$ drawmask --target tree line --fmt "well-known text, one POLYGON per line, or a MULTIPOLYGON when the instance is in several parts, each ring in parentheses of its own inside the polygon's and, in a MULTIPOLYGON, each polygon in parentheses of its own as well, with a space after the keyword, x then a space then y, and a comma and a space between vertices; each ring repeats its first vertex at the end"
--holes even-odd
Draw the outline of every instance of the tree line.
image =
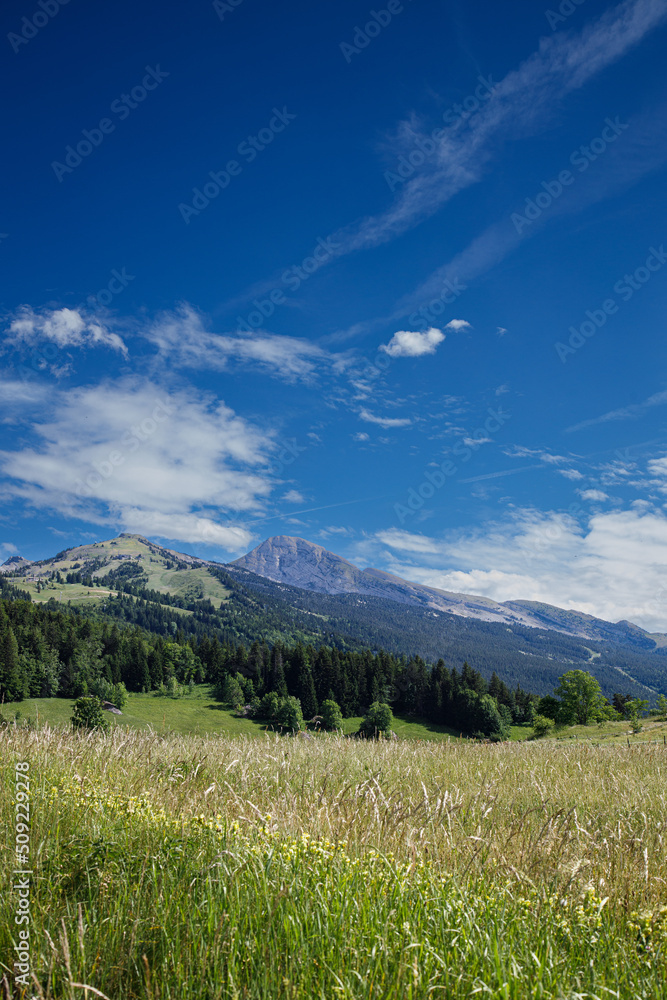
POLYGON ((90 695, 112 699, 114 688, 122 683, 129 692, 167 692, 175 685, 210 683, 220 698, 234 691, 232 700, 255 706, 267 693, 298 699, 305 719, 315 716, 326 701, 336 702, 345 717, 363 715, 374 702, 390 703, 396 712, 413 714, 469 734, 494 739, 504 738, 512 722, 529 722, 538 698, 519 688, 511 691, 495 674, 489 682, 465 662, 460 670, 446 666, 441 658, 432 668, 420 656, 398 656, 382 650, 343 650, 325 645, 254 642, 249 646, 221 640, 216 634, 187 635, 172 621, 169 635, 153 634, 133 625, 57 608, 55 602, 40 606, 27 600, 0 598, 0 700, 7 702, 32 697, 80 697, 90 695))

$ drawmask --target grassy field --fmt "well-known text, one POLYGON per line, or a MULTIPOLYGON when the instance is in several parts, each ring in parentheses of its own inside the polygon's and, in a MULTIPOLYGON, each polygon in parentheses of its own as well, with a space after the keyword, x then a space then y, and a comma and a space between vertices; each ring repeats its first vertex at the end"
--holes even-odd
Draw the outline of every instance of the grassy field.
POLYGON ((86 587, 80 584, 71 584, 52 582, 42 586, 41 590, 37 591, 37 583, 20 578, 10 578, 9 582, 30 594, 32 601, 36 603, 45 603, 52 599, 64 604, 70 601, 89 603, 98 603, 111 595, 116 595, 116 591, 100 587, 86 587))
MULTIPOLYGON (((357 742, 333 736, 307 741, 265 734, 260 740, 225 735, 169 737, 118 727, 107 736, 10 727, 0 743, 0 794, 5 872, 14 870, 15 763, 27 762, 30 781, 30 965, 33 978, 28 996, 58 999, 228 1000, 334 1000, 421 1000, 429 997, 563 1000, 667 998, 667 859, 665 845, 667 753, 661 745, 595 746, 579 743, 357 742)), ((22 996, 11 988, 18 894, 4 890, 0 904, 0 949, 5 997, 22 996)))

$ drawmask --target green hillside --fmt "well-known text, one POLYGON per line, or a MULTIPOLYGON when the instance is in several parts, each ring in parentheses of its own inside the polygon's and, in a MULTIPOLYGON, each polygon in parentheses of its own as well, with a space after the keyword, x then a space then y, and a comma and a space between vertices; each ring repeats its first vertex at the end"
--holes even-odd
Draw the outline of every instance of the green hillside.
POLYGON ((44 602, 53 597, 60 602, 73 601, 98 602, 116 591, 96 585, 102 580, 124 569, 132 568, 132 578, 150 590, 179 597, 185 601, 208 600, 218 609, 229 596, 229 590, 213 575, 202 561, 156 545, 137 535, 123 534, 117 538, 68 549, 47 560, 29 564, 21 569, 18 575, 6 574, 7 581, 27 591, 35 601, 44 602), (76 573, 92 582, 93 586, 77 583, 60 582, 52 577, 60 575, 65 582, 67 576, 76 573))

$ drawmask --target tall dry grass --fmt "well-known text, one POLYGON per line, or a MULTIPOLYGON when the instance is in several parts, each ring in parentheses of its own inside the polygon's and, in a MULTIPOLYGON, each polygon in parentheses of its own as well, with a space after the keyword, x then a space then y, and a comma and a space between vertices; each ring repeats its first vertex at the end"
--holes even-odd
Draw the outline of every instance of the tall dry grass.
MULTIPOLYGON (((162 929, 161 946, 143 944, 118 980, 129 996, 308 996, 426 996, 446 988, 445 995, 469 996, 473 980, 451 979, 431 956, 429 987, 408 956, 396 966, 387 945, 384 986, 369 973, 356 988, 360 948, 378 919, 392 925, 400 911, 419 942, 433 952, 444 929, 430 926, 433 908, 441 905, 439 893, 463 893, 460 917, 478 980, 499 996, 664 996, 663 910, 667 900, 667 859, 664 840, 667 811, 667 752, 662 746, 604 747, 534 742, 503 745, 363 742, 336 737, 312 738, 167 737, 117 730, 105 737, 54 730, 8 730, 2 736, 2 815, 9 829, 14 760, 30 761, 33 816, 32 835, 40 934, 49 935, 56 952, 45 946, 40 984, 73 983, 58 936, 67 925, 75 935, 82 908, 92 926, 100 905, 116 907, 112 947, 125 950, 139 947, 120 932, 122 912, 137 919, 131 893, 121 891, 122 879, 132 877, 149 887, 142 921, 162 929), (166 927, 164 890, 202 904, 198 872, 205 870, 208 902, 222 892, 220 905, 240 923, 256 908, 258 943, 262 937, 262 919, 295 905, 286 870, 302 894, 294 925, 314 906, 322 885, 329 887, 315 909, 333 942, 332 915, 347 908, 354 873, 354 893, 369 897, 359 913, 359 948, 340 940, 342 969, 328 967, 305 930, 297 939, 302 961, 315 962, 302 993, 284 973, 289 926, 256 966, 240 950, 236 967, 228 953, 216 973, 226 981, 194 993, 165 957, 169 937, 189 954, 198 933, 216 935, 210 914, 205 932, 183 912, 166 927), (539 956, 556 956, 565 949, 549 973, 531 993, 534 974, 507 971, 521 948, 539 956), (504 931, 505 960, 495 966, 489 943, 472 944, 499 916, 520 928, 514 945, 504 931), (579 920, 586 941, 568 940, 564 921, 579 920), (151 871, 159 864, 161 892, 149 905, 151 871), (601 915, 594 919, 582 909, 582 899, 595 900, 601 915), (612 974, 614 956, 625 954, 625 970, 612 974), (600 994, 583 989, 590 977, 600 984, 600 994), (584 947, 594 951, 579 975, 584 947), (421 932, 408 918, 421 912, 421 932), (151 950, 154 972, 149 994, 150 963, 146 953, 151 950), (316 857, 308 844, 327 844, 316 857)), ((98 962, 98 979, 84 962, 77 981, 105 989, 115 977, 98 962)), ((10 838, 5 844, 5 871, 12 864, 10 838)), ((81 995, 72 985, 58 997, 81 995)))

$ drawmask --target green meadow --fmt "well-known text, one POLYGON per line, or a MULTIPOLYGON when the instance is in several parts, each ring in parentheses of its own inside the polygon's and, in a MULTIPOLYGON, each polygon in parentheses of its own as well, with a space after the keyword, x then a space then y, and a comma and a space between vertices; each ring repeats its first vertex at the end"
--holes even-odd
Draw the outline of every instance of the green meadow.
MULTIPOLYGON (((107 715, 113 726, 137 729, 149 729, 162 734, 173 733, 203 736, 207 734, 233 734, 262 737, 267 728, 266 723, 239 717, 212 698, 209 685, 196 685, 193 694, 187 694, 180 698, 158 697, 153 694, 129 694, 122 716, 107 715)), ((27 699, 18 703, 8 703, 0 707, 0 713, 8 720, 14 719, 16 712, 20 713, 19 723, 40 725, 59 726, 69 724, 75 700, 60 698, 45 699, 27 699)), ((452 729, 426 721, 395 717, 394 730, 399 738, 434 740, 441 740, 460 736, 452 729)), ((352 733, 358 731, 362 718, 351 717, 345 720, 344 733, 352 733)))
POLYGON ((0 969, 5 998, 148 1000, 285 1000, 469 998, 564 1000, 667 997, 667 857, 665 851, 667 754, 662 745, 647 742, 633 746, 534 741, 492 745, 462 741, 360 741, 325 735, 309 741, 263 733, 259 739, 225 733, 170 735, 117 725, 106 735, 10 726, 3 731, 0 758, 0 805, 6 873, 14 869, 15 763, 28 768, 30 816, 30 990, 16 988, 12 967, 18 892, 7 888, 0 903, 0 969))

